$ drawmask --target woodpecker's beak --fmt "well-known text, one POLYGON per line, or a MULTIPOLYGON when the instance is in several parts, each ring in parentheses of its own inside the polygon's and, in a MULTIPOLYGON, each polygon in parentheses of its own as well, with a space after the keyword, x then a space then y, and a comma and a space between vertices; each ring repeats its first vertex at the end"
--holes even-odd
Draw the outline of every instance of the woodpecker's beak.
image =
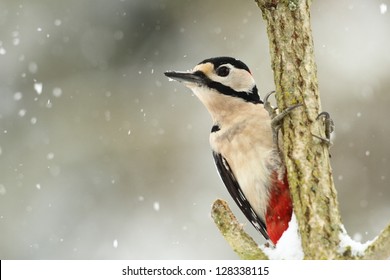
POLYGON ((193 72, 182 72, 172 71, 168 71, 164 73, 168 78, 187 84, 191 84, 202 85, 205 83, 205 77, 203 73, 199 71, 193 72))

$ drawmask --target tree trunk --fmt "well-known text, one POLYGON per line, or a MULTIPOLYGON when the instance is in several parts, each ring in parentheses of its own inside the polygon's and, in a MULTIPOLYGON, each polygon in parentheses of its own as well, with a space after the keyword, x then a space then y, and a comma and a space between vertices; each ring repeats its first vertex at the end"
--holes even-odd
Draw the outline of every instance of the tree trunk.
POLYGON ((303 109, 296 109, 285 119, 283 128, 284 152, 288 175, 288 179, 294 207, 294 211, 297 217, 305 259, 336 259, 341 224, 336 192, 333 181, 329 158, 328 146, 322 141, 312 135, 324 136, 324 128, 323 123, 316 119, 320 111, 320 104, 313 42, 310 21, 310 1, 264 1, 256 1, 262 12, 263 17, 267 25, 267 32, 269 37, 272 66, 276 88, 278 108, 283 109, 297 103, 303 104, 303 109))

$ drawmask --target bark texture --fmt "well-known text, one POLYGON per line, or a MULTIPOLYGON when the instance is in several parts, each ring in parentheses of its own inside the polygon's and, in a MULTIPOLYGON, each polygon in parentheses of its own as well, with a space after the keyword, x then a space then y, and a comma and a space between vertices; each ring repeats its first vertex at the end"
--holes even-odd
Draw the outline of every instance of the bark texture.
POLYGON ((258 0, 257 3, 260 8, 267 27, 274 78, 276 87, 278 108, 283 109, 297 103, 303 104, 302 109, 298 109, 285 119, 283 128, 285 161, 287 168, 289 183, 302 241, 303 250, 307 259, 333 259, 337 257, 341 221, 338 208, 337 196, 333 181, 329 159, 328 146, 312 135, 324 136, 324 125, 316 119, 321 110, 320 105, 313 41, 310 23, 310 1, 264 1, 258 0))

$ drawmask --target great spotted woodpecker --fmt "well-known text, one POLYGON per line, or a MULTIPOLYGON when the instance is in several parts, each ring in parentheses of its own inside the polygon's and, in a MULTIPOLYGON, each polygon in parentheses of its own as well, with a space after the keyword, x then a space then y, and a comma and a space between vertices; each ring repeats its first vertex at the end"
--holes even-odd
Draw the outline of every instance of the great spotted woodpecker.
POLYGON ((204 60, 194 67, 193 71, 183 72, 171 71, 165 72, 165 76, 183 83, 192 90, 209 111, 213 121, 210 138, 210 142, 215 162, 221 178, 235 202, 255 228, 267 239, 276 245, 283 233, 287 229, 292 213, 292 205, 286 173, 286 169, 280 154, 279 150, 277 133, 273 130, 286 114, 297 106, 291 107, 272 120, 268 108, 265 107, 266 100, 260 98, 254 79, 247 65, 239 60, 229 57, 217 57, 204 60))

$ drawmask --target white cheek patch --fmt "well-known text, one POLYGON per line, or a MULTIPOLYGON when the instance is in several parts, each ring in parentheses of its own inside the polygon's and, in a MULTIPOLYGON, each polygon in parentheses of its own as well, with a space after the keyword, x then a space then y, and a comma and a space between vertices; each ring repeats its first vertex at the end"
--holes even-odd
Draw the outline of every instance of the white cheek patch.
POLYGON ((238 92, 250 92, 253 88, 255 86, 255 82, 251 74, 245 70, 241 69, 235 68, 229 64, 225 65, 230 68, 230 72, 228 76, 224 77, 219 76, 215 73, 214 72, 209 74, 209 78, 214 81, 218 82, 224 85, 229 87, 238 92))

